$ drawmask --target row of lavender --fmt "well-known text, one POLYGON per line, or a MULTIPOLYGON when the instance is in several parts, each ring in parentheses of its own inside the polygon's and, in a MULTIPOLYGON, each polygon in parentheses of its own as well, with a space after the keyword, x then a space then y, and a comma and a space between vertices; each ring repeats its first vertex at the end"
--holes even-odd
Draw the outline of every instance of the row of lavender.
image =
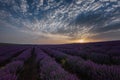
POLYGON ((120 80, 120 65, 114 65, 108 66, 110 65, 105 65, 97 64, 89 60, 85 60, 80 57, 72 56, 69 55, 59 51, 50 49, 44 49, 44 51, 52 57, 54 57, 56 60, 57 61, 66 68, 80 77, 84 80, 120 80))
POLYGON ((91 60, 97 63, 102 64, 107 64, 112 65, 112 64, 116 65, 120 65, 120 48, 119 44, 117 45, 87 45, 75 46, 68 48, 67 47, 65 48, 62 47, 62 48, 58 46, 59 47, 54 47, 52 48, 63 52, 70 55, 75 56, 79 56, 85 59, 86 60, 91 60))
POLYGON ((10 61, 12 57, 15 57, 25 50, 25 48, 21 48, 17 49, 9 50, 3 52, 3 54, 1 50, 0 54, 0 65, 1 65, 10 61))
MULTIPOLYGON (((8 63, 5 65, 0 67, 0 80, 17 80, 20 72, 22 71, 24 67, 24 63, 31 57, 31 52, 32 48, 26 49, 25 48, 27 47, 24 47, 20 48, 13 48, 8 49, 7 48, 8 52, 9 53, 6 53, 0 56, 1 58, 0 59, 1 63, 3 63, 7 60, 10 59, 9 63, 8 63), (15 57, 11 57, 13 56, 19 53, 19 55, 15 57), (8 51, 12 51, 13 52, 10 52, 8 51), (13 51, 11 50, 12 49, 13 49, 13 51)), ((7 52, 6 50, 5 52, 7 52)))
POLYGON ((41 50, 38 48, 37 47, 35 51, 36 57, 36 61, 39 67, 39 78, 42 80, 81 80, 79 79, 74 75, 69 73, 62 68, 60 64, 56 63, 56 61, 41 50))

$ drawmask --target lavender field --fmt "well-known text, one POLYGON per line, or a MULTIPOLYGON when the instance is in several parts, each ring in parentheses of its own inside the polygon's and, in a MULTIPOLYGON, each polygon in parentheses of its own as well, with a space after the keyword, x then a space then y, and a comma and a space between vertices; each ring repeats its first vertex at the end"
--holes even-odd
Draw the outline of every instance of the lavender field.
POLYGON ((112 41, 110 42, 88 43, 81 44, 77 43, 73 44, 51 45, 8 45, 10 44, 0 46, 0 80, 120 80, 120 41, 112 41))

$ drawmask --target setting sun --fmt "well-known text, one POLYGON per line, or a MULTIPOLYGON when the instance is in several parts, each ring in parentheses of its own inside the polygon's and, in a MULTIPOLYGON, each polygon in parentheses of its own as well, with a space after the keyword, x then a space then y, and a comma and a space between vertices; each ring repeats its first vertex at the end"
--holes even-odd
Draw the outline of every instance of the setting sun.
POLYGON ((83 39, 78 39, 80 40, 76 40, 73 42, 78 43, 85 43, 87 41, 83 39))
POLYGON ((84 43, 86 41, 82 39, 79 40, 80 43, 84 43))

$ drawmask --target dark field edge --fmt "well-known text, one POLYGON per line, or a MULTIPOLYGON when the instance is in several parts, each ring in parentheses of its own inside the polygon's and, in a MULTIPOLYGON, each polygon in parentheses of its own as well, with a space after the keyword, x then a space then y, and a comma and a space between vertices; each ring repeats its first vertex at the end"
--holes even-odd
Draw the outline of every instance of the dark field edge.
POLYGON ((14 55, 6 60, 4 60, 6 61, 0 64, 0 68, 11 62, 11 60, 18 56, 23 52, 28 49, 24 49, 19 51, 18 50, 17 54, 14 55))
POLYGON ((40 80, 38 71, 38 67, 35 61, 35 57, 36 57, 34 53, 35 48, 33 48, 31 53, 31 57, 24 63, 24 69, 19 73, 18 80, 40 80))

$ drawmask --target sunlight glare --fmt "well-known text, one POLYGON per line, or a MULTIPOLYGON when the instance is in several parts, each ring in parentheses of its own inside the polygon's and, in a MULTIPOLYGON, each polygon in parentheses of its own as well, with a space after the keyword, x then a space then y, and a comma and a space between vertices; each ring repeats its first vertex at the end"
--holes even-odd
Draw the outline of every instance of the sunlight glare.
POLYGON ((82 39, 79 40, 80 43, 84 43, 86 41, 82 39))

